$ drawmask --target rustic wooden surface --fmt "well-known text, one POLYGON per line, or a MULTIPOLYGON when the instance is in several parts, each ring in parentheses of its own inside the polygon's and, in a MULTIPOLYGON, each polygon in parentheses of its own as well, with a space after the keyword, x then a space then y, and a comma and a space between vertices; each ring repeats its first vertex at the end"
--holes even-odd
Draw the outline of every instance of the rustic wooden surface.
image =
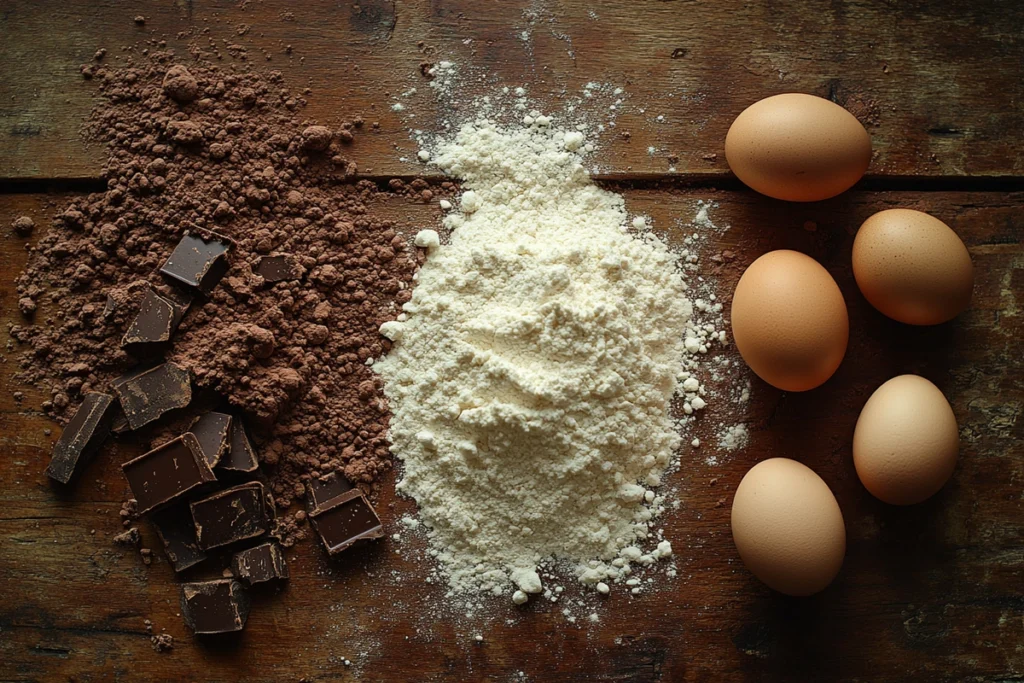
MULTIPOLYGON (((743 266, 770 248, 795 247, 819 259, 835 275, 851 309, 851 349, 834 379, 808 394, 783 394, 753 379, 750 403, 714 400, 695 430, 706 445, 685 451, 681 470, 670 478, 685 503, 664 520, 679 561, 679 578, 636 598, 616 592, 597 608, 600 622, 572 624, 551 604, 494 606, 486 620, 468 620, 436 608, 444 589, 424 583, 426 570, 416 541, 389 541, 330 563, 311 542, 288 554, 292 578, 280 594, 260 594, 242 637, 209 643, 191 638, 178 616, 178 582, 162 557, 146 568, 135 551, 112 545, 126 488, 118 466, 138 451, 124 445, 103 453, 70 495, 56 493, 43 475, 54 426, 36 411, 43 397, 28 389, 22 404, 12 400, 16 348, 0 352, 0 680, 356 680, 707 681, 714 680, 1009 681, 1024 678, 1024 514, 1021 491, 1024 480, 1024 360, 1021 355, 1024 231, 1021 154, 1024 11, 1017 2, 837 2, 810 11, 805 3, 609 2, 484 3, 414 0, 304 3, 236 2, 125 3, 70 1, 59 3, 8 2, 1 7, 0 176, 9 180, 96 178, 103 150, 83 147, 76 134, 94 93, 76 73, 98 47, 117 47, 206 27, 215 40, 248 45, 253 62, 267 49, 292 85, 312 84, 311 115, 327 120, 353 110, 378 113, 383 132, 358 143, 359 163, 380 175, 417 172, 396 159, 411 149, 405 125, 381 96, 418 84, 419 40, 441 57, 530 83, 542 100, 593 79, 625 84, 634 110, 619 120, 633 140, 611 142, 600 157, 631 210, 649 213, 671 242, 679 243, 703 200, 721 230, 704 244, 704 269, 726 303, 743 266), (871 130, 878 154, 867 187, 814 205, 790 205, 759 197, 728 180, 720 146, 731 117, 751 101, 786 89, 877 101, 879 120, 871 130), (732 491, 750 465, 773 454, 794 457, 818 470, 837 495, 847 523, 848 554, 837 583, 818 596, 798 601, 770 593, 742 568, 730 539, 728 517, 732 491), (966 241, 977 269, 972 308, 948 325, 916 330, 887 320, 868 306, 856 289, 849 267, 853 232, 870 213, 895 206, 924 209, 949 223, 966 241), (886 506, 866 495, 853 472, 849 444, 858 410, 876 385, 900 372, 917 372, 935 381, 950 399, 962 429, 961 459, 952 482, 930 502, 904 510, 886 506), (721 423, 749 423, 751 445, 709 466, 705 461, 721 423), (175 651, 161 655, 151 650, 144 619, 176 637, 175 651), (678 175, 702 185, 683 190, 681 181, 662 182, 669 154, 679 154, 678 175), (709 257, 725 249, 736 253, 735 261, 716 265, 709 257), (140 11, 148 18, 143 29, 130 21, 140 11)), ((42 184, 6 183, 0 199, 0 227, 20 215, 31 215, 42 230, 65 195, 40 193, 42 184)), ((0 316, 4 330, 17 319, 12 281, 26 259, 23 242, 5 229, 0 244, 0 316)), ((411 229, 436 221, 437 208, 394 200, 380 208, 411 229)), ((411 507, 385 487, 380 509, 389 522, 411 507)), ((430 103, 422 100, 419 126, 429 127, 430 103)), ((738 365, 730 384, 752 380, 738 365)), ((160 547, 145 525, 145 546, 160 547)))

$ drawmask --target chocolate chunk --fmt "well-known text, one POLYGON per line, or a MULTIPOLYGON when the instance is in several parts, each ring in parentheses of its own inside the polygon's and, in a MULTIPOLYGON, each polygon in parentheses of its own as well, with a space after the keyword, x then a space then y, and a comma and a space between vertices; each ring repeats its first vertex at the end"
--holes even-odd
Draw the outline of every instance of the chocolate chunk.
POLYGON ((268 283, 274 283, 282 281, 300 279, 304 273, 304 269, 296 256, 284 254, 277 254, 261 257, 254 272, 259 275, 268 283))
POLYGON ((114 398, 106 393, 90 392, 85 395, 82 403, 54 446, 51 459, 46 471, 48 477, 67 485, 84 467, 94 455, 109 434, 112 422, 114 398))
POLYGON ((279 545, 273 542, 269 542, 237 553, 233 556, 231 564, 234 575, 248 584, 252 585, 277 579, 287 579, 289 575, 283 551, 279 545))
POLYGON ((310 516, 324 545, 330 554, 337 554, 361 541, 379 538, 384 535, 383 528, 375 511, 358 489, 351 489, 316 508, 310 516))
POLYGON ((121 465, 134 497, 137 501, 139 515, 169 502, 185 493, 216 479, 204 458, 196 438, 189 432, 149 452, 121 465))
POLYGON ((176 572, 181 572, 205 560, 207 556, 199 546, 196 538, 195 529, 187 503, 180 503, 168 507, 153 514, 150 518, 164 546, 165 552, 176 572))
POLYGON ((196 537, 200 548, 205 550, 260 536, 267 532, 270 526, 266 511, 266 503, 263 485, 259 482, 249 482, 217 493, 209 497, 190 504, 192 516, 196 530, 196 537))
POLYGON ((181 610, 185 624, 197 634, 218 634, 239 631, 243 629, 250 611, 250 602, 241 583, 232 579, 220 579, 211 581, 187 583, 182 585, 181 610))
POLYGON ((187 309, 176 301, 163 297, 149 288, 144 296, 138 313, 132 322, 122 340, 121 347, 128 347, 133 350, 168 343, 187 309))
POLYGON ((329 502, 353 488, 346 478, 336 473, 333 473, 324 477, 311 479, 308 484, 308 489, 313 515, 329 502))
POLYGON ((218 465, 219 470, 249 473, 256 471, 259 465, 256 453, 252 445, 246 428, 242 420, 236 417, 232 422, 229 448, 227 452, 221 459, 218 465))
POLYGON ((157 419, 170 410, 187 406, 191 399, 191 389, 189 371, 171 362, 167 362, 139 373, 131 373, 113 382, 114 391, 118 396, 130 427, 135 430, 157 419))
POLYGON ((229 268, 227 253, 233 244, 230 239, 206 230, 206 235, 188 232, 183 237, 160 270, 162 274, 180 283, 206 294, 213 290, 229 268))
POLYGON ((216 412, 210 412, 196 418, 187 430, 194 435, 199 443, 205 458, 211 468, 217 464, 228 449, 230 439, 232 423, 232 416, 216 412))

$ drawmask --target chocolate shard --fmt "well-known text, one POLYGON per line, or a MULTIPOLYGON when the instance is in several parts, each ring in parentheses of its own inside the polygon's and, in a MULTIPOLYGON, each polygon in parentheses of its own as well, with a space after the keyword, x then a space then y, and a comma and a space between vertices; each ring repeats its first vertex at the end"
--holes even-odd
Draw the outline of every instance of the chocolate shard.
POLYGON ((354 545, 363 541, 380 538, 385 534, 376 512, 358 489, 352 489, 334 498, 315 509, 310 516, 315 527, 327 551, 332 555, 339 553, 354 545))
POLYGON ((120 406, 120 402, 116 402, 111 410, 113 414, 111 426, 111 432, 116 435, 120 435, 129 432, 131 429, 123 410, 120 406))
POLYGON ((212 291, 226 273, 229 267, 227 255, 233 244, 231 239, 210 231, 203 231, 203 234, 187 231, 160 270, 161 273, 175 281, 206 294, 212 291))
POLYGON ((168 362, 138 373, 130 373, 112 383, 130 427, 135 430, 157 419, 170 410, 187 406, 191 400, 191 389, 189 370, 168 362))
POLYGON ((233 574, 250 586, 273 580, 286 580, 289 575, 283 551, 277 543, 268 542, 235 554, 232 559, 231 565, 233 574))
POLYGON ((182 585, 181 610, 185 624, 197 634, 219 634, 239 631, 244 628, 250 611, 250 601, 241 582, 231 579, 186 583, 182 585))
POLYGON ((187 430, 194 435, 199 443, 205 458, 211 468, 216 466, 228 449, 230 441, 232 422, 232 416, 223 413, 209 412, 196 418, 187 430))
POLYGON ((297 257, 289 254, 274 254, 267 256, 261 257, 256 266, 255 273, 263 278, 266 283, 273 283, 283 281, 300 279, 304 274, 305 270, 297 257))
POLYGON ((150 348, 168 343, 187 309, 175 301, 161 296, 148 288, 141 303, 139 311, 122 339, 121 345, 132 350, 150 348))
POLYGON ((181 572, 205 560, 208 555, 199 547, 195 533, 195 529, 187 503, 179 503, 156 512, 150 516, 150 520, 153 524, 163 544, 165 552, 176 572, 181 572))
POLYGON ((51 460, 46 470, 47 476, 61 483, 67 484, 78 475, 93 456, 110 433, 113 415, 114 396, 99 392, 90 392, 85 394, 83 401, 73 417, 64 429, 53 450, 51 460))
POLYGON ((189 432, 124 464, 122 468, 138 506, 138 513, 142 514, 172 501, 186 493, 216 479, 208 465, 194 436, 189 432))
POLYGON ((259 466, 258 460, 244 423, 241 419, 236 417, 232 421, 229 448, 218 464, 219 470, 247 473, 255 472, 259 466))
POLYGON ((311 479, 307 486, 312 514, 315 514, 329 502, 354 488, 346 478, 336 473, 332 473, 324 477, 311 479))
POLYGON ((205 550, 260 536, 268 532, 270 525, 266 511, 266 502, 264 488, 260 482, 249 482, 219 492, 208 497, 190 504, 199 547, 205 550))

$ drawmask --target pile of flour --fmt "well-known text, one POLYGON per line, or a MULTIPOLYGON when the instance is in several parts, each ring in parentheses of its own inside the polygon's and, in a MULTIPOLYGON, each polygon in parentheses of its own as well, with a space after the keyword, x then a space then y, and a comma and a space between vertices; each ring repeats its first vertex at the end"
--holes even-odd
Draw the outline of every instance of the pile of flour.
POLYGON ((637 584, 627 577, 637 565, 650 565, 672 554, 671 544, 652 525, 665 503, 656 490, 681 440, 669 410, 674 394, 682 394, 686 413, 704 408, 703 387, 684 359, 706 351, 718 334, 693 324, 683 267, 640 217, 629 219, 621 196, 595 186, 581 161, 588 147, 584 131, 560 128, 551 118, 532 111, 516 126, 500 125, 485 118, 465 123, 448 139, 438 140, 419 155, 462 181, 464 192, 443 223, 452 236, 444 246, 432 229, 417 234, 416 243, 429 249, 413 293, 398 321, 386 323, 380 331, 395 342, 392 351, 372 367, 382 375, 393 415, 390 434, 394 452, 404 465, 399 490, 415 499, 434 551, 455 592, 486 591, 525 603, 528 594, 544 591, 538 565, 566 564, 579 580, 605 594, 614 583, 637 584))

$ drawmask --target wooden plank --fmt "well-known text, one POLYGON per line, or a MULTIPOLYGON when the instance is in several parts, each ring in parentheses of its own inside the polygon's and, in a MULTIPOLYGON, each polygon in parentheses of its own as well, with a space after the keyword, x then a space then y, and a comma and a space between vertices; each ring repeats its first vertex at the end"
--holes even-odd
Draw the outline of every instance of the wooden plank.
MULTIPOLYGON (((43 476, 49 442, 45 420, 32 413, 41 396, 14 404, 9 381, 17 353, 5 351, 0 378, 0 578, 0 679, 21 680, 403 680, 670 681, 749 680, 1014 681, 1024 667, 1024 608, 1019 589, 1024 571, 1024 511, 1019 489, 1024 478, 1024 362, 1018 348, 1024 327, 1019 298, 1024 289, 1024 193, 853 192, 817 205, 788 206, 744 192, 644 188, 624 190, 630 210, 649 214, 673 245, 681 245, 701 202, 713 201, 708 215, 723 230, 708 234, 701 269, 726 304, 742 268, 765 249, 793 247, 817 257, 835 276, 849 304, 852 331, 850 351, 834 380, 807 394, 783 394, 753 379, 749 403, 714 398, 694 433, 711 444, 721 424, 747 423, 751 431, 751 445, 709 466, 707 447, 687 450, 668 484, 678 487, 684 504, 663 521, 676 553, 680 577, 638 597, 585 598, 600 621, 571 624, 555 604, 491 605, 488 618, 466 619, 454 605, 438 611, 444 587, 425 583, 429 564, 421 542, 406 535, 330 563, 312 542, 288 552, 292 578, 280 594, 258 594, 248 628, 239 639, 201 642, 190 637, 178 615, 178 584, 164 558, 145 568, 136 552, 111 545, 126 488, 117 466, 139 451, 126 444, 102 453, 72 493, 58 496, 43 476), (835 491, 846 518, 849 546, 844 570, 832 588, 809 600, 792 600, 772 594, 744 571, 729 533, 729 504, 734 488, 751 464, 770 455, 788 455, 812 465, 835 491), (971 309, 947 326, 914 329, 886 320, 858 294, 849 267, 852 234, 874 211, 899 206, 926 209, 949 223, 968 242, 978 282, 971 309), (870 499, 858 482, 850 459, 850 439, 859 408, 877 385, 898 372, 919 372, 935 381, 949 397, 961 426, 962 456, 951 484, 926 504, 903 510, 870 499), (150 647, 143 619, 176 637, 174 653, 157 655, 150 647), (710 258, 725 249, 737 255, 719 264, 710 258)), ((0 195, 0 226, 26 212, 42 227, 56 197, 0 195)), ((395 200, 384 209, 410 229, 436 221, 437 208, 395 200)), ((0 239, 0 283, 11 283, 23 256, 21 239, 0 239)), ((413 505, 385 486, 379 508, 390 530, 413 505)), ((720 386, 752 379, 743 372, 720 380, 720 386)), ((5 294, 2 328, 15 316, 5 294)), ((159 547, 150 530, 144 526, 144 546, 159 547)))
POLYGON ((648 2, 641 5, 610 0, 511 1, 487 4, 470 0, 365 0, 341 3, 323 0, 286 4, 216 0, 138 4, 114 0, 66 0, 62 2, 8 2, 0 13, 3 36, 0 52, 5 78, 0 80, 0 179, 97 177, 103 164, 103 149, 86 147, 78 137, 79 127, 95 103, 94 88, 78 72, 100 46, 109 49, 108 63, 123 63, 129 46, 162 39, 185 58, 190 41, 205 51, 216 47, 230 64, 227 45, 246 47, 244 62, 281 70, 292 90, 312 87, 308 116, 330 123, 357 112, 380 124, 379 132, 361 137, 355 149, 362 173, 381 176, 417 174, 423 166, 398 160, 416 157, 408 129, 436 127, 440 114, 418 69, 422 61, 453 60, 468 77, 463 102, 479 80, 526 86, 543 107, 557 114, 565 99, 593 80, 625 88, 616 129, 610 130, 596 163, 612 177, 669 173, 726 175, 723 141, 731 121, 746 105, 771 94, 796 90, 830 97, 858 111, 869 123, 877 155, 869 172, 876 176, 1023 176, 1024 158, 1013 145, 1024 133, 1024 5, 1016 1, 907 3, 842 0, 813 8, 800 0, 772 2, 648 2), (399 99, 409 106, 404 113, 390 110, 399 99), (146 15, 144 27, 132 22, 140 11, 146 15))

